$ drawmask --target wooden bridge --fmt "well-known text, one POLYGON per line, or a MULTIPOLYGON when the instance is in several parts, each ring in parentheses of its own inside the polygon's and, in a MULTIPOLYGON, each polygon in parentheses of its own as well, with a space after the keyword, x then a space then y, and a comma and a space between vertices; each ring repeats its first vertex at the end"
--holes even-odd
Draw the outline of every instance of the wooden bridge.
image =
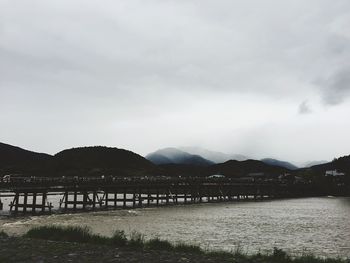
POLYGON ((92 211, 98 209, 125 209, 155 206, 185 204, 220 202, 224 202, 246 200, 261 200, 266 199, 305 196, 305 192, 310 195, 310 192, 304 188, 308 186, 297 186, 274 182, 241 182, 236 180, 226 179, 159 179, 155 180, 149 179, 145 180, 113 179, 90 179, 86 178, 74 179, 69 180, 60 178, 41 178, 36 180, 22 181, 0 182, 0 211, 4 207, 1 200, 1 196, 5 195, 13 199, 9 205, 11 214, 25 214, 50 213, 53 209, 61 212, 74 211, 92 211), (60 200, 56 208, 50 200, 50 195, 60 195, 60 200))

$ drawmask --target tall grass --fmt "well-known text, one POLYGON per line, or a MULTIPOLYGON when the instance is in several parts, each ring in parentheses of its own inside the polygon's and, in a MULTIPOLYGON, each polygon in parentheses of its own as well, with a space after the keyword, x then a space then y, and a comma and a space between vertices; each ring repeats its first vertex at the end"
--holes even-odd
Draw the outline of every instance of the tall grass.
POLYGON ((0 238, 8 238, 9 237, 7 233, 2 230, 0 232, 0 238))
POLYGON ((152 250, 161 250, 170 251, 174 249, 174 246, 169 241, 165 240, 160 240, 162 239, 158 238, 159 237, 148 240, 145 244, 145 247, 152 250))
POLYGON ((127 241, 128 241, 124 231, 120 230, 116 230, 111 238, 111 242, 112 244, 120 247, 125 246, 127 245, 127 241))
MULTIPOLYGON (((231 262, 242 263, 327 263, 350 263, 350 259, 331 259, 333 258, 323 259, 319 258, 313 255, 303 255, 299 257, 292 257, 282 250, 275 247, 271 254, 263 254, 259 253, 252 255, 248 255, 239 250, 233 252, 204 250, 196 245, 181 243, 174 243, 158 238, 154 238, 149 240, 145 240, 144 235, 134 231, 127 237, 124 231, 116 230, 111 238, 98 235, 92 233, 90 229, 86 227, 62 226, 50 226, 41 226, 30 229, 23 237, 50 240, 76 242, 98 244, 121 247, 125 247, 138 250, 156 250, 196 254, 212 258, 219 262, 223 260, 231 262)), ((5 232, 0 232, 0 238, 3 234, 7 236, 5 232)))
POLYGON ((129 242, 128 240, 128 244, 130 247, 137 248, 143 248, 145 244, 145 242, 144 235, 136 231, 132 231, 134 232, 131 232, 129 242))
POLYGON ((180 243, 175 244, 174 249, 174 250, 179 252, 194 253, 204 253, 204 251, 198 245, 188 244, 180 242, 180 243))
POLYGON ((49 240, 73 242, 86 243, 108 244, 110 242, 109 238, 94 234, 93 235, 91 231, 88 227, 72 226, 60 226, 51 225, 47 226, 43 226, 35 227, 29 230, 23 237, 32 238, 45 239, 49 240))

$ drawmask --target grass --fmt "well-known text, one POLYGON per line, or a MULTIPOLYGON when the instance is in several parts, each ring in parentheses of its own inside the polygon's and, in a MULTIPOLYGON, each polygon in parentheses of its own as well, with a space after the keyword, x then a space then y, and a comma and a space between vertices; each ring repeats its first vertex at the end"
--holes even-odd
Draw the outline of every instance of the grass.
POLYGON ((30 230, 23 236, 29 238, 34 238, 50 240, 59 241, 63 241, 83 243, 106 244, 110 243, 111 241, 109 238, 94 234, 93 235, 91 231, 88 227, 70 226, 59 226, 51 225, 49 226, 43 226, 35 227, 30 230))
MULTIPOLYGON (((204 250, 196 245, 181 243, 176 243, 174 244, 166 240, 155 238, 149 240, 145 240, 144 235, 134 231, 127 237, 124 231, 116 230, 111 238, 98 235, 92 233, 90 229, 86 227, 62 226, 39 226, 31 229, 23 236, 27 238, 33 238, 49 240, 75 242, 83 243, 100 244, 119 247, 124 247, 136 250, 157 250, 173 252, 178 252, 192 254, 199 254, 207 257, 214 258, 220 262, 220 260, 225 260, 225 262, 246 263, 350 263, 350 259, 319 258, 313 255, 304 255, 297 257, 292 257, 282 250, 275 247, 271 254, 263 254, 259 253, 251 255, 245 254, 240 250, 237 250, 233 252, 204 250)), ((0 237, 7 234, 2 231, 0 233, 0 237)))
POLYGON ((160 240, 162 239, 158 238, 159 237, 148 240, 145 244, 145 246, 147 249, 156 250, 161 250, 170 251, 174 249, 174 247, 169 241, 165 240, 160 240))
POLYGON ((126 246, 128 241, 124 231, 120 230, 116 230, 111 238, 111 243, 116 246, 121 247, 126 246))
POLYGON ((181 242, 174 245, 174 250, 180 252, 192 253, 196 253, 200 254, 205 252, 199 247, 201 246, 190 244, 186 244, 181 242))
POLYGON ((143 248, 145 244, 144 235, 136 231, 132 231, 130 235, 130 239, 128 240, 127 245, 133 248, 143 248))
POLYGON ((2 230, 0 232, 0 238, 8 238, 9 237, 7 233, 2 230))

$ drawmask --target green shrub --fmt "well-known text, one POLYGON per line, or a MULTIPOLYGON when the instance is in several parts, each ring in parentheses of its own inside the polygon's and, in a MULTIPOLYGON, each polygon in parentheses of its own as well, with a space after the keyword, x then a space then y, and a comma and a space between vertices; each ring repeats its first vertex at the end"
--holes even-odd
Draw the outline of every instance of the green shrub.
POLYGON ((0 232, 0 238, 8 238, 9 237, 7 233, 2 230, 0 232))
POLYGON ((206 252, 207 255, 213 257, 220 259, 224 259, 228 260, 229 259, 233 259, 234 257, 235 256, 231 253, 226 251, 218 250, 214 250, 216 251, 210 251, 206 252))
POLYGON ((275 247, 274 248, 273 253, 271 257, 274 262, 279 262, 277 263, 284 262, 290 262, 291 260, 289 256, 288 256, 286 252, 281 249, 279 249, 275 247))
POLYGON ((111 238, 111 244, 118 246, 125 246, 127 243, 127 238, 124 231, 122 230, 116 230, 111 238))
POLYGON ((144 246, 144 235, 136 231, 132 231, 134 232, 131 232, 129 242, 128 240, 128 244, 130 247, 137 248, 143 248, 144 246))
POLYGON ((195 245, 187 244, 180 242, 181 243, 177 243, 174 247, 174 250, 181 252, 192 253, 203 253, 202 249, 199 246, 195 245))
POLYGON ((148 240, 145 245, 146 247, 146 248, 154 250, 165 250, 169 251, 174 249, 173 245, 168 241, 159 239, 160 238, 155 238, 148 240))
POLYGON ((61 241, 80 242, 85 243, 91 240, 92 236, 91 230, 87 227, 65 226, 59 226, 50 225, 44 226, 35 227, 29 230, 25 235, 25 237, 32 238, 36 238, 52 240, 61 241))

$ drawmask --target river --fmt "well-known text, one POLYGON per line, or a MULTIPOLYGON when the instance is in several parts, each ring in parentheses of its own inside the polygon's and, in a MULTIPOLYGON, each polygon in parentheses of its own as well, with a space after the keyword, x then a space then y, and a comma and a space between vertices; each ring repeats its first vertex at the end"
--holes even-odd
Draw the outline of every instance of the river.
POLYGON ((229 251, 240 250, 247 253, 272 251, 273 247, 278 247, 292 254, 312 253, 319 256, 344 257, 350 257, 350 198, 322 197, 324 198, 308 198, 281 200, 274 200, 258 202, 240 202, 190 205, 183 205, 166 207, 108 211, 68 214, 58 214, 17 218, 11 218, 4 216, 0 216, 0 229, 10 234, 17 235, 22 234, 31 227, 44 224, 81 225, 88 225, 93 232, 111 236, 114 230, 124 230, 128 233, 135 231, 141 232, 146 238, 159 237, 175 242, 180 241, 198 244, 204 248, 219 249, 224 249, 229 251))

